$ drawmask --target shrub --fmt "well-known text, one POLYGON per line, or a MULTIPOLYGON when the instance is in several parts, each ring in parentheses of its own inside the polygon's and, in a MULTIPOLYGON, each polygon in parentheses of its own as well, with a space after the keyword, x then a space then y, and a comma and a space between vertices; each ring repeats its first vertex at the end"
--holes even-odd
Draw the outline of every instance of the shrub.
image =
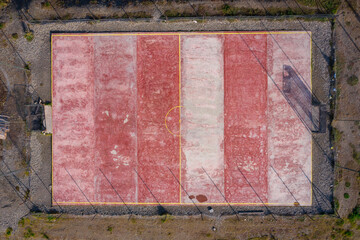
POLYGON ((43 238, 45 239, 49 239, 49 237, 46 233, 42 233, 43 238))
POLYGON ((18 34, 16 33, 14 33, 10 36, 12 36, 12 38, 16 40, 17 38, 18 40, 18 34))
POLYGON ((354 75, 350 76, 347 80, 347 83, 351 86, 355 86, 359 81, 358 77, 354 75))
POLYGON ((10 0, 0 0, 0 9, 5 8, 10 2, 10 0))
POLYGON ((352 213, 348 215, 348 220, 352 223, 353 223, 360 219, 360 205, 356 206, 353 210, 352 213))
POLYGON ((344 225, 344 220, 342 219, 338 219, 335 224, 338 226, 340 226, 344 225))
POLYGON ((26 230, 24 234, 24 238, 30 238, 35 236, 35 235, 32 230, 32 229, 28 227, 27 229, 26 227, 26 230))
POLYGON ((356 148, 354 144, 351 143, 349 144, 352 149, 352 155, 353 159, 359 163, 360 163, 360 152, 356 151, 356 148))
POLYGON ((345 186, 348 187, 350 187, 351 183, 350 185, 350 182, 345 182, 345 186))
POLYGON ((51 222, 56 219, 56 217, 52 215, 48 215, 47 218, 49 222, 51 222))
POLYGON ((30 70, 31 63, 29 62, 27 62, 24 67, 26 70, 30 70))
POLYGON ((34 39, 34 35, 33 32, 29 31, 30 32, 26 32, 24 36, 28 42, 30 42, 34 39))
POLYGON ((335 14, 341 2, 340 0, 318 0, 320 1, 314 0, 298 0, 299 3, 306 6, 317 7, 319 3, 321 7, 324 8, 326 13, 330 13, 335 14))
POLYGON ((25 224, 25 219, 23 218, 21 218, 18 223, 18 225, 19 225, 23 227, 25 224))
POLYGON ((8 227, 6 230, 6 235, 7 237, 11 236, 11 234, 13 230, 11 227, 8 227))
POLYGON ((221 8, 223 15, 228 16, 234 16, 238 14, 239 13, 239 9, 235 7, 233 7, 227 4, 223 4, 221 8))
POLYGON ((41 8, 46 9, 50 8, 51 7, 50 2, 46 1, 41 3, 41 8))
POLYGON ((0 29, 3 29, 5 27, 5 23, 1 22, 0 23, 0 29))
POLYGON ((342 234, 345 236, 349 237, 353 236, 353 232, 349 230, 347 230, 342 234))
POLYGON ((334 206, 335 209, 338 210, 340 206, 339 202, 337 198, 334 198, 333 202, 334 206))
POLYGON ((165 213, 161 219, 160 218, 161 222, 161 223, 165 223, 169 220, 171 219, 171 215, 167 213, 166 214, 165 213))
POLYGON ((342 136, 342 132, 341 132, 337 129, 336 128, 332 128, 332 134, 334 142, 335 143, 337 143, 341 140, 342 136))
POLYGON ((107 231, 111 233, 112 233, 113 229, 113 227, 112 226, 108 226, 107 231))
POLYGON ((348 193, 344 193, 344 198, 347 199, 350 197, 348 193))

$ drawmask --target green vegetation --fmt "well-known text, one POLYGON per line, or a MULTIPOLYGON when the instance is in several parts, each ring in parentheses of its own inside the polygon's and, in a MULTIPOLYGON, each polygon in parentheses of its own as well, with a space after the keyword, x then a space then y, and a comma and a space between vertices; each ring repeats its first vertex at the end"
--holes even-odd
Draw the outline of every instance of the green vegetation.
POLYGON ((347 193, 344 193, 344 198, 347 199, 351 196, 347 193))
POLYGON ((23 227, 25 223, 25 219, 23 218, 21 218, 18 223, 18 226, 19 224, 22 228, 23 227))
POLYGON ((338 78, 342 73, 345 66, 345 63, 343 54, 338 53, 336 54, 335 71, 338 78))
POLYGON ((340 206, 339 202, 337 198, 334 198, 333 203, 335 209, 338 210, 340 206))
POLYGON ((240 9, 235 7, 233 7, 227 4, 223 4, 225 5, 222 5, 221 9, 224 16, 234 16, 239 14, 240 13, 240 9))
POLYGON ((112 233, 113 229, 113 227, 112 226, 108 226, 107 229, 108 232, 112 233))
POLYGON ((12 233, 13 229, 10 227, 7 228, 5 233, 7 237, 10 237, 12 233))
POLYGON ((34 35, 32 31, 28 31, 30 32, 26 32, 24 36, 28 42, 30 42, 34 39, 34 35))
POLYGON ((357 205, 353 210, 351 214, 348 215, 348 220, 351 222, 349 223, 354 223, 358 220, 360 220, 360 205, 357 205))
POLYGON ((350 185, 350 182, 345 182, 345 186, 348 187, 350 187, 351 183, 350 185))
POLYGON ((338 219, 335 224, 335 225, 340 226, 344 225, 344 223, 345 223, 343 219, 338 219))
POLYGON ((175 9, 170 9, 172 10, 166 10, 164 13, 165 16, 168 17, 189 17, 196 16, 192 13, 186 12, 180 12, 175 9))
POLYGON ((333 231, 339 234, 343 233, 345 231, 341 228, 333 228, 333 231))
POLYGON ((16 33, 14 33, 11 35, 14 40, 18 39, 18 34, 16 33))
POLYGON ((349 237, 353 236, 353 232, 349 230, 346 230, 343 234, 344 236, 349 237))
POLYGON ((347 83, 351 86, 355 86, 359 81, 358 77, 354 75, 350 76, 347 80, 347 83))
POLYGON ((334 143, 339 143, 342 137, 342 132, 341 132, 337 129, 334 127, 332 129, 332 135, 334 143))
POLYGON ((47 218, 49 222, 53 222, 56 218, 56 217, 52 215, 48 215, 47 218))
POLYGON ((24 199, 25 201, 29 199, 30 195, 30 190, 28 189, 27 188, 24 194, 24 199))
POLYGON ((224 16, 235 16, 239 15, 250 16, 263 16, 267 15, 274 16, 280 16, 289 15, 287 16, 296 15, 302 15, 306 14, 313 15, 311 14, 316 14, 319 12, 315 9, 303 9, 303 11, 302 11, 298 8, 289 9, 289 8, 284 9, 280 8, 270 7, 265 10, 256 8, 257 9, 251 8, 246 8, 242 7, 240 8, 234 7, 228 4, 225 4, 221 6, 221 11, 224 16))
POLYGON ((242 7, 240 8, 234 7, 227 4, 223 4, 221 8, 222 14, 225 16, 235 16, 239 15, 250 16, 262 16, 266 15, 265 12, 265 11, 258 9, 251 9, 242 7))
POLYGON ((254 237, 247 239, 250 240, 266 240, 275 239, 271 236, 266 235, 259 237, 254 237))
POLYGON ((31 63, 30 62, 26 62, 26 65, 23 67, 27 70, 30 70, 31 63))
POLYGON ((314 0, 296 0, 302 5, 312 7, 318 7, 319 4, 320 8, 325 10, 325 13, 330 13, 335 14, 341 2, 341 0, 318 0, 320 1, 314 0))
POLYGON ((0 9, 5 8, 10 2, 10 0, 0 0, 0 9))
POLYGON ((26 230, 24 234, 24 238, 30 238, 35 236, 35 235, 30 227, 29 227, 27 228, 26 229, 26 230))
POLYGON ((46 233, 42 233, 42 237, 45 239, 50 239, 48 235, 46 233))
POLYGON ((51 7, 50 2, 46 1, 41 3, 41 8, 45 9, 49 9, 51 7))
MULTIPOLYGON (((4 22, 0 22, 0 29, 3 29, 5 27, 5 23, 4 22)), ((1 1, 2 0, 0 0, 0 1, 1 1)))
POLYGON ((359 163, 360 165, 360 152, 356 151, 356 148, 354 144, 351 143, 349 144, 352 149, 352 155, 353 159, 359 163))
POLYGON ((167 213, 168 214, 164 214, 162 218, 160 219, 162 224, 163 223, 164 223, 171 219, 171 215, 167 213))

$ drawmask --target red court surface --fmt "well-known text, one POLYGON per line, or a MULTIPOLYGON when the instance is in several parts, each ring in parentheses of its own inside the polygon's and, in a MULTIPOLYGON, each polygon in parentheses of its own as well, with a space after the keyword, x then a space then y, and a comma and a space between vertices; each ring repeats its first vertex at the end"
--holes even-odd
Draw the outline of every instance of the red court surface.
MULTIPOLYGON (((178 32, 174 33, 98 33, 76 34, 61 33, 52 34, 53 156, 53 203, 66 205, 109 204, 165 204, 174 205, 189 204, 226 204, 261 205, 262 201, 269 205, 292 206, 297 202, 304 206, 312 205, 312 187, 304 173, 311 178, 311 155, 312 141, 311 134, 289 103, 283 92, 284 65, 291 66, 304 84, 311 89, 311 37, 305 32, 178 32)), ((304 99, 300 109, 304 109, 304 99)))

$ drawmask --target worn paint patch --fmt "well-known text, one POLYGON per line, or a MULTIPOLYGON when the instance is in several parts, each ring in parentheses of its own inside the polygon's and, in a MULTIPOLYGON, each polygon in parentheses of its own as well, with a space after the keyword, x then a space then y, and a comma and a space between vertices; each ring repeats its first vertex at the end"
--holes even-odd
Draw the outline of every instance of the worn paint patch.
MULTIPOLYGON (((293 205, 295 201, 270 166, 274 168, 302 205, 309 205, 311 201, 311 186, 301 170, 311 177, 311 136, 271 80, 283 88, 283 65, 294 65, 304 84, 311 87, 310 76, 310 40, 308 34, 248 34, 244 35, 230 34, 198 34, 180 35, 118 35, 104 36, 97 34, 86 36, 67 36, 58 34, 52 39, 53 72, 53 196, 61 204, 89 204, 66 171, 65 166, 92 203, 122 204, 113 187, 129 204, 162 202, 176 204, 192 204, 191 200, 204 204, 219 203, 226 204, 224 196, 229 202, 243 204, 261 202, 240 172, 241 171, 264 202, 282 205, 293 205), (188 192, 189 196, 180 188, 179 181, 188 192), (105 173, 112 186, 107 181, 100 169, 105 173), (290 62, 282 50, 291 58, 290 62), (266 75, 266 69, 272 78, 266 75), (282 51, 276 43, 281 45, 282 51)), ((301 107, 310 107, 311 103, 301 100, 301 107)), ((306 108, 299 116, 306 115, 306 108)))
MULTIPOLYGON (((181 130, 181 135, 184 140, 182 144, 182 149, 185 158, 183 164, 185 169, 183 177, 187 191, 191 194, 197 195, 201 193, 206 189, 207 197, 210 202, 224 202, 223 198, 217 189, 218 188, 224 191, 224 174, 223 170, 224 162, 224 155, 222 145, 224 138, 224 75, 223 36, 182 36, 181 41, 182 71, 182 91, 181 130), (205 171, 208 173, 212 180, 210 180, 205 171), (214 181, 215 185, 211 182, 214 181)), ((184 195, 183 200, 189 202, 188 198, 184 195)))
POLYGON ((249 181, 252 186, 259 195, 263 202, 267 202, 267 188, 268 184, 267 177, 268 162, 267 153, 267 129, 266 125, 267 117, 267 77, 266 72, 258 62, 257 59, 265 63, 267 56, 267 35, 255 35, 243 36, 243 39, 236 35, 230 35, 225 37, 225 187, 225 194, 227 199, 232 202, 257 203, 261 203, 257 196, 247 181, 249 181), (250 49, 256 49, 256 59, 250 49), (247 178, 245 179, 242 174, 247 178))
POLYGON ((268 171, 269 193, 269 201, 292 205, 295 201, 282 182, 283 180, 287 186, 301 205, 311 205, 311 186, 308 180, 301 170, 303 170, 308 177, 311 177, 311 135, 294 111, 276 86, 278 86, 283 92, 283 65, 296 66, 299 75, 303 76, 303 80, 309 87, 311 84, 310 53, 310 37, 306 34, 297 35, 278 35, 268 36, 268 58, 267 62, 270 75, 268 79, 268 145, 269 163, 274 167, 274 172, 270 166, 268 171), (294 41, 298 48, 293 47, 294 41), (278 173, 281 179, 276 175, 275 171, 278 173), (303 49, 301 52, 297 49, 303 49))

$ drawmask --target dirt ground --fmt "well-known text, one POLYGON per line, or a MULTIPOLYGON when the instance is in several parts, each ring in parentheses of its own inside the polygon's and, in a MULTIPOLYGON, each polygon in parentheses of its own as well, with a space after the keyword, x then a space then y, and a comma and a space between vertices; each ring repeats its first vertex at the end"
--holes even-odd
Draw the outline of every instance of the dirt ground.
POLYGON ((360 5, 359 1, 344 1, 339 12, 335 27, 336 63, 336 91, 333 95, 336 97, 335 114, 334 120, 332 124, 334 128, 333 134, 334 136, 334 143, 336 147, 336 165, 342 166, 346 168, 336 167, 335 175, 336 177, 334 194, 339 202, 339 213, 343 216, 347 216, 348 212, 359 203, 360 195, 359 187, 360 181, 360 119, 360 84, 348 80, 353 76, 358 79, 360 75, 360 19, 359 15, 360 9, 360 5), (348 198, 344 195, 349 194, 348 198))
MULTIPOLYGON (((49 1, 34 0, 29 2, 27 7, 17 9, 12 5, 0 11, 0 25, 5 34, 0 33, 0 93, 4 93, 4 89, 8 88, 12 95, 0 94, 0 114, 5 113, 11 117, 11 134, 8 140, 0 142, 0 230, 1 238, 21 239, 25 238, 48 239, 356 239, 360 238, 360 211, 350 214, 356 206, 360 204, 360 108, 360 83, 355 79, 360 77, 360 2, 355 0, 343 0, 333 22, 334 46, 336 61, 334 65, 330 57, 315 61, 314 70, 315 77, 327 79, 328 72, 336 71, 336 81, 323 82, 315 81, 316 94, 324 102, 329 103, 329 120, 334 119, 325 135, 331 135, 332 143, 319 139, 328 156, 335 156, 335 179, 334 184, 332 174, 319 175, 314 181, 327 182, 324 186, 326 197, 332 201, 332 189, 334 193, 334 214, 305 216, 300 208, 294 212, 297 216, 276 216, 277 222, 270 216, 240 216, 240 222, 233 216, 227 217, 220 215, 219 211, 230 214, 229 209, 223 208, 215 209, 214 217, 206 216, 202 222, 200 216, 187 217, 181 216, 132 216, 129 221, 127 216, 99 216, 114 212, 106 209, 94 217, 90 215, 80 216, 93 210, 69 210, 77 215, 63 215, 56 220, 57 215, 28 213, 36 211, 49 212, 57 209, 49 207, 50 202, 51 180, 49 172, 51 168, 51 137, 27 131, 21 106, 26 102, 22 88, 15 88, 15 84, 31 84, 44 100, 51 100, 50 87, 49 50, 50 46, 49 41, 50 31, 111 31, 125 31, 224 30, 244 29, 243 25, 252 30, 264 30, 264 26, 255 21, 240 22, 233 17, 224 19, 223 16, 242 15, 249 16, 264 15, 263 6, 268 10, 269 19, 273 19, 275 15, 283 15, 285 11, 293 11, 286 14, 330 13, 321 6, 299 7, 292 1, 287 6, 284 2, 264 1, 262 6, 258 1, 249 1, 250 5, 243 1, 225 2, 221 1, 173 2, 155 2, 151 1, 120 5, 98 4, 96 0, 86 6, 80 1, 49 1), (126 25, 111 21, 104 29, 104 22, 92 21, 96 19, 114 19, 121 18, 125 21, 130 16, 131 20, 126 25), (222 17, 221 21, 207 20, 205 15, 222 17), (193 19, 170 19, 170 17, 201 16, 193 19), (318 64, 326 59, 328 67, 318 64), (75 21, 70 19, 88 18, 75 21), (27 72, 23 67, 32 69, 27 72), (344 220, 337 218, 338 213, 344 220), (212 230, 213 225, 217 231, 212 230)), ((285 26, 282 20, 265 22, 268 29, 280 29, 285 26)), ((323 15, 314 15, 320 23, 310 31, 319 32, 321 27, 328 26, 319 24, 326 20, 323 15)), ((290 16, 293 21, 286 22, 292 29, 302 29, 298 22, 290 16)), ((316 41, 321 43, 329 39, 326 31, 316 41)), ((157 213, 145 208, 138 208, 139 212, 147 212, 151 215, 157 213)), ((310 28, 311 22, 307 19, 301 22, 306 28, 310 28)), ((319 151, 313 157, 317 159, 325 158, 319 151)), ((332 166, 326 165, 328 173, 332 173, 332 166)), ((328 203, 322 208, 327 209, 332 206, 328 203)), ((327 52, 331 51, 329 47, 321 48, 327 52)), ((320 164, 316 171, 321 172, 322 168, 320 164)))
POLYGON ((352 226, 348 223, 343 224, 342 222, 328 216, 314 216, 312 220, 306 216, 292 217, 276 217, 276 220, 269 216, 264 217, 260 216, 241 216, 239 220, 235 217, 224 217, 218 218, 204 217, 203 221, 200 217, 184 217, 162 216, 152 217, 126 216, 116 217, 86 216, 73 216, 63 215, 56 220, 57 215, 49 215, 33 214, 33 215, 20 221, 20 229, 9 239, 20 239, 29 236, 39 239, 155 239, 260 239, 264 240, 269 239, 346 239, 349 234, 355 238, 359 236, 359 230, 351 230, 360 227, 359 225, 352 226))

